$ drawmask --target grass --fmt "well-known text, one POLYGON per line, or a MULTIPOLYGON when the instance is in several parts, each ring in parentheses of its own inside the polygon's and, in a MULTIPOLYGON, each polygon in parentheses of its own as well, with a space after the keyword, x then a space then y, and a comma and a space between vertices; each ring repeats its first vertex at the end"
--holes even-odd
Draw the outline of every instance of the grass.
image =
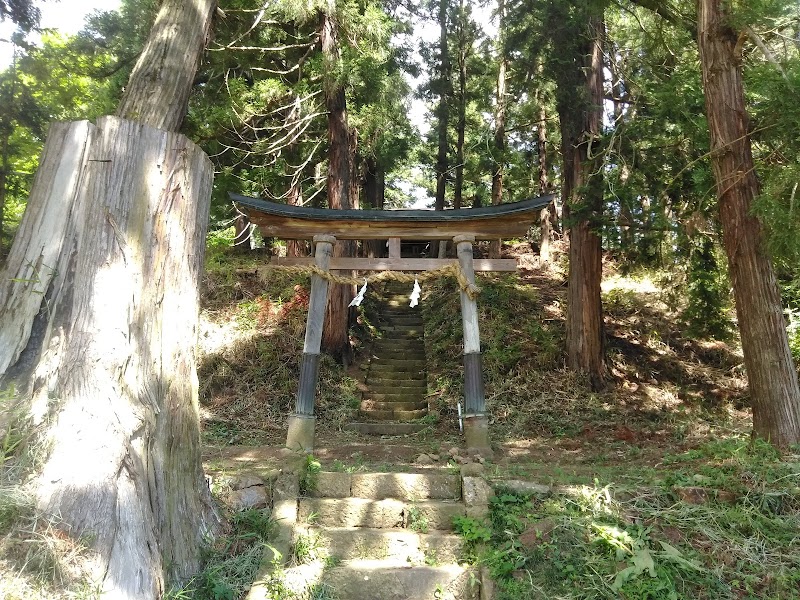
POLYGON ((168 592, 164 598, 171 600, 232 600, 243 598, 255 579, 260 565, 264 549, 274 535, 275 525, 266 510, 248 510, 228 515, 229 531, 216 539, 204 550, 203 559, 204 568, 187 583, 168 592))
MULTIPOLYGON (((308 303, 308 277, 261 269, 261 257, 244 258, 220 252, 210 252, 203 286, 198 373, 200 380, 200 396, 204 442, 210 445, 255 445, 272 443, 285 436, 283 421, 294 410, 296 387, 299 376, 308 303)), ((320 430, 340 431, 358 410, 359 398, 356 380, 326 354, 320 360, 318 395, 315 409, 320 430)))
POLYGON ((596 479, 594 486, 579 486, 555 495, 523 495, 499 489, 490 506, 490 518, 485 521, 461 517, 455 525, 467 543, 467 558, 488 566, 500 589, 499 598, 606 598, 647 599, 800 598, 800 456, 779 457, 771 446, 738 438, 707 443, 692 451, 666 456, 667 467, 660 472, 644 471, 635 475, 637 485, 621 489, 613 479, 596 479), (708 492, 698 504, 682 500, 683 486, 701 487, 708 492))

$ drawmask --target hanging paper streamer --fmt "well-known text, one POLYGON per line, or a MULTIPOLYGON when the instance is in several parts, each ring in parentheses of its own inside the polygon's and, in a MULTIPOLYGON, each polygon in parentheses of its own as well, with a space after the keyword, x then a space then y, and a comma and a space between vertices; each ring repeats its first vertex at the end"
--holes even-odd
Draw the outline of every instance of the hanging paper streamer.
POLYGON ((417 279, 415 279, 414 286, 410 298, 410 307, 414 307, 418 305, 421 292, 421 288, 420 287, 417 279))
POLYGON ((364 285, 360 289, 356 296, 353 299, 348 306, 351 307, 356 306, 360 306, 364 298, 365 293, 367 288, 367 281, 368 280, 364 279, 364 285))

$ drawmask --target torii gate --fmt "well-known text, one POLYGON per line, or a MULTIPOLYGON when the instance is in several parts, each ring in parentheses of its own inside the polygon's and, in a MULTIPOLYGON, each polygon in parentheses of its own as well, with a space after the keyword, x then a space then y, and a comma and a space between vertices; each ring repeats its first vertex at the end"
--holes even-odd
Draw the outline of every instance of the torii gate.
MULTIPOLYGON (((268 238, 314 240, 314 258, 273 258, 271 262, 277 266, 314 265, 326 273, 331 270, 393 271, 428 271, 458 264, 467 282, 474 286, 476 271, 515 271, 517 267, 515 259, 473 259, 474 241, 519 237, 526 235, 537 213, 553 200, 553 194, 518 202, 482 208, 439 211, 417 210, 334 210, 292 206, 231 194, 232 198, 268 238), (452 240, 457 246, 457 259, 420 258, 401 258, 400 251, 402 238, 417 240, 452 240), (389 258, 332 257, 333 245, 338 240, 362 240, 389 239, 389 258)), ((288 419, 286 448, 313 452, 315 423, 314 408, 321 340, 329 283, 324 276, 313 273, 303 353, 295 411, 288 419)), ((465 399, 464 430, 466 446, 469 450, 489 451, 488 418, 485 401, 476 299, 462 286, 461 303, 464 344, 465 399)))

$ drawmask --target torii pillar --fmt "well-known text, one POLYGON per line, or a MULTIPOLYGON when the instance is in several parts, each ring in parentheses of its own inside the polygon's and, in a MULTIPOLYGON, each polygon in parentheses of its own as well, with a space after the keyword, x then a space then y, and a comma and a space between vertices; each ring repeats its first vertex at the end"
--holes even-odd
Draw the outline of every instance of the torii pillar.
MULTIPOLYGON (((470 297, 466 290, 462 289, 460 293, 463 329, 464 351, 464 385, 465 413, 463 419, 465 442, 468 449, 491 455, 491 451, 488 432, 488 417, 486 409, 477 305, 476 300, 470 297)), ((473 261, 473 246, 475 235, 455 235, 453 241, 456 245, 460 267, 469 283, 475 284, 475 275, 473 261)))
MULTIPOLYGON (((329 285, 327 279, 314 274, 311 280, 311 289, 298 392, 296 396, 296 404, 295 413, 288 418, 286 448, 312 453, 314 445, 315 425, 314 407, 318 376, 321 343, 329 285)), ((331 235, 316 235, 312 238, 316 246, 314 262, 316 266, 328 272, 334 244, 337 239, 331 235)))

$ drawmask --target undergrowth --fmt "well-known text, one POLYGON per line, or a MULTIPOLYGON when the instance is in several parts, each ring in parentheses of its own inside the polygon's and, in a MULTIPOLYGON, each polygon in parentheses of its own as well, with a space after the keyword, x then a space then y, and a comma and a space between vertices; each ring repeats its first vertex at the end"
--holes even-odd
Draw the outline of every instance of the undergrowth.
POLYGON ((202 558, 204 566, 201 572, 184 585, 166 592, 165 600, 235 600, 243 598, 255 579, 261 562, 265 547, 274 535, 275 524, 266 510, 252 509, 229 514, 229 530, 224 534, 219 536, 204 550, 202 558))
MULTIPOLYGON (((199 366, 200 400, 202 409, 204 441, 213 445, 251 445, 267 443, 285 435, 284 424, 286 417, 293 412, 302 355, 309 296, 309 278, 261 268, 261 259, 257 256, 247 258, 215 251, 209 256, 204 286, 199 366)), ((342 367, 323 353, 320 360, 318 392, 315 408, 319 428, 340 430, 358 408, 359 399, 356 380, 348 376, 342 367)))
POLYGON ((37 508, 33 491, 28 483, 41 457, 42 448, 28 414, 27 405, 12 387, 0 390, 0 598, 7 600, 50 600, 99 598, 99 590, 92 578, 94 558, 86 540, 66 534, 63 525, 56 516, 46 516, 37 508))
POLYGON ((800 598, 800 496, 798 455, 781 460, 771 446, 741 438, 706 444, 697 449, 668 457, 669 470, 653 479, 648 472, 636 488, 618 489, 613 482, 596 479, 594 486, 571 487, 555 495, 521 495, 501 488, 490 502, 490 517, 484 521, 463 517, 456 520, 456 528, 466 541, 468 558, 487 566, 500 587, 498 600, 551 598, 576 599, 601 598, 639 600, 800 598), (699 482, 710 495, 695 503, 685 501, 682 492, 696 490, 699 482))

